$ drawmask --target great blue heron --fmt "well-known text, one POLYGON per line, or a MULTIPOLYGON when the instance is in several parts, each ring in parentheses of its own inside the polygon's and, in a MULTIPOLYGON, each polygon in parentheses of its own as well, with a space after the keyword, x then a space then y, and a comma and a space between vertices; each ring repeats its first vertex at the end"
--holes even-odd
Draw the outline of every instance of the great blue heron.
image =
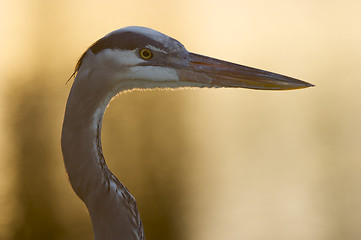
POLYGON ((73 189, 85 204, 89 212, 91 218, 95 239, 100 240, 122 239, 126 240, 145 239, 142 224, 135 200, 124 185, 111 173, 107 166, 102 152, 101 137, 101 129, 104 112, 110 101, 117 93, 125 90, 155 88, 202 87, 212 88, 217 87, 237 87, 268 90, 284 90, 311 87, 309 83, 285 76, 216 59, 188 52, 182 44, 176 40, 157 31, 143 27, 127 27, 112 32, 94 43, 82 56, 76 65, 75 72, 76 76, 68 98, 63 125, 61 143, 65 166, 73 189))

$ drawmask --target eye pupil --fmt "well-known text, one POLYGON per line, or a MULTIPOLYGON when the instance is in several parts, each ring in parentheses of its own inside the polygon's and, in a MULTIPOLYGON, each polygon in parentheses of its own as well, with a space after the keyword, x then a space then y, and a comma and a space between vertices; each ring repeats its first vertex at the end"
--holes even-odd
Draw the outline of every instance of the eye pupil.
POLYGON ((141 57, 146 60, 151 58, 152 56, 152 52, 148 49, 141 49, 140 52, 139 51, 141 57))

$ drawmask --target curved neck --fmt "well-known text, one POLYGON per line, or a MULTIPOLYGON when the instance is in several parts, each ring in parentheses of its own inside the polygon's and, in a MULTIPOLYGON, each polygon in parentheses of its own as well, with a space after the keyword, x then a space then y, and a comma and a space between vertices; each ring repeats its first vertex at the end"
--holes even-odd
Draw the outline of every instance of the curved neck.
POLYGON ((101 128, 104 112, 114 94, 108 92, 104 89, 95 88, 87 82, 78 74, 70 92, 66 108, 63 126, 61 144, 65 166, 73 189, 76 193, 83 201, 87 207, 92 221, 95 238, 96 240, 103 239, 144 239, 142 224, 140 219, 135 200, 128 191, 109 170, 107 166, 102 152, 101 141, 101 128))

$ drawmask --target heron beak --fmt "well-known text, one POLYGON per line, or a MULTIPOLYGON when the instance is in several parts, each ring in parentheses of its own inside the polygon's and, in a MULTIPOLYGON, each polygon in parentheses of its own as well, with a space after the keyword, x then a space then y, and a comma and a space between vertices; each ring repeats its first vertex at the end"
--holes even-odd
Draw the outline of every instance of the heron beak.
POLYGON ((258 69, 232 63, 204 56, 192 53, 189 53, 189 64, 187 67, 179 69, 177 71, 181 81, 185 81, 204 84, 211 87, 236 87, 266 90, 286 90, 304 88, 314 86, 312 84, 286 76, 258 69))

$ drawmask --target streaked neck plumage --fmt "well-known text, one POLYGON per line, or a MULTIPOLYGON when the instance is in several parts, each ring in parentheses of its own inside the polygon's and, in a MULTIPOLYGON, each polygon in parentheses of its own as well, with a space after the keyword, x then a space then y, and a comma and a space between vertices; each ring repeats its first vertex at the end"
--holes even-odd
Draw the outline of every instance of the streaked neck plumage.
POLYGON ((110 89, 103 85, 95 86, 93 85, 103 81, 88 81, 101 76, 96 76, 96 71, 79 71, 71 90, 67 103, 62 132, 62 148, 65 165, 72 187, 78 196, 83 200, 87 207, 91 218, 96 240, 105 239, 116 239, 139 240, 144 239, 143 229, 136 203, 134 198, 110 171, 106 165, 102 151, 101 140, 101 128, 104 112, 111 99, 121 88, 116 90, 110 89))

